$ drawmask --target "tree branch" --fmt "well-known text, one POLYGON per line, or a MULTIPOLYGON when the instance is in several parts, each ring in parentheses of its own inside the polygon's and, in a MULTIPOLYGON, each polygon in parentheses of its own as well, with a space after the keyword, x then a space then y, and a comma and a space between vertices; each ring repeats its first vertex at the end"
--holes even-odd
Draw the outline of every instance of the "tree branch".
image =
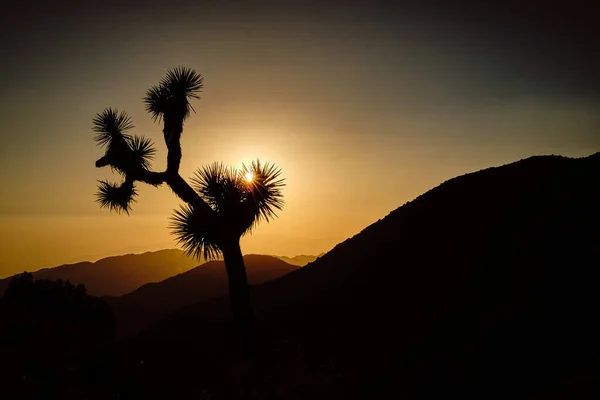
MULTIPOLYGON (((156 186, 160 185, 165 182, 166 174, 165 172, 157 172, 146 170, 148 169, 140 168, 134 171, 125 171, 126 180, 137 181, 143 182, 151 185, 156 186)), ((101 168, 109 165, 115 167, 111 162, 109 157, 106 155, 101 158, 97 160, 95 164, 97 168, 101 168)))
MULTIPOLYGON (((207 221, 207 223, 216 225, 216 215, 214 211, 182 177, 176 172, 160 172, 150 171, 143 168, 131 171, 125 171, 126 180, 137 181, 143 182, 155 186, 159 186, 166 182, 172 190, 180 199, 189 204, 200 212, 207 221)), ((101 168, 112 164, 106 155, 96 162, 96 167, 101 168)))
POLYGON ((96 167, 101 168, 109 165, 124 173, 126 180, 139 181, 155 186, 167 183, 172 190, 179 198, 193 207, 212 228, 215 232, 219 232, 222 228, 218 222, 216 213, 188 183, 180 176, 179 171, 182 154, 180 139, 183 131, 183 124, 189 110, 186 99, 182 107, 169 110, 172 112, 163 112, 163 133, 167 150, 167 166, 165 172, 155 172, 123 162, 119 162, 118 168, 115 157, 119 159, 126 156, 122 154, 107 154, 96 161, 96 167))
POLYGON ((163 172, 158 172, 150 171, 146 169, 142 169, 133 173, 127 173, 126 175, 128 179, 132 179, 135 181, 140 181, 154 186, 158 186, 164 183, 166 179, 166 174, 163 172))
POLYGON ((165 179, 166 182, 176 195, 196 209, 204 214, 208 218, 214 217, 214 211, 189 185, 179 174, 171 175, 173 174, 165 174, 166 178, 165 179))

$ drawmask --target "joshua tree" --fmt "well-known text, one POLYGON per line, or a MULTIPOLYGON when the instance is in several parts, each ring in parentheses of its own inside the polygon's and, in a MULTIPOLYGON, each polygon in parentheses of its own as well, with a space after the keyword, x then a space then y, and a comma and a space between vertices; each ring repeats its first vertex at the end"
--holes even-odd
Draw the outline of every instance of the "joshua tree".
POLYGON ((222 255, 225 263, 229 281, 229 295, 235 326, 245 354, 251 355, 253 348, 253 314, 244 262, 239 243, 241 237, 249 232, 262 220, 268 221, 276 216, 275 212, 282 209, 283 203, 281 190, 284 185, 280 169, 271 164, 256 161, 237 170, 215 163, 207 167, 198 169, 189 184, 178 174, 182 155, 180 139, 185 121, 194 110, 189 101, 198 98, 203 85, 203 77, 192 69, 180 67, 168 71, 159 84, 150 88, 144 98, 146 110, 155 122, 163 122, 163 135, 168 152, 166 169, 162 172, 151 171, 150 166, 155 150, 150 139, 127 134, 134 127, 127 113, 109 108, 96 115, 93 122, 96 143, 106 148, 106 154, 96 162, 96 167, 109 166, 123 177, 120 185, 100 180, 97 200, 101 206, 108 208, 112 211, 129 213, 136 196, 135 183, 140 182, 156 186, 166 183, 185 204, 175 211, 171 219, 171 229, 187 254, 197 258, 214 259, 222 255))

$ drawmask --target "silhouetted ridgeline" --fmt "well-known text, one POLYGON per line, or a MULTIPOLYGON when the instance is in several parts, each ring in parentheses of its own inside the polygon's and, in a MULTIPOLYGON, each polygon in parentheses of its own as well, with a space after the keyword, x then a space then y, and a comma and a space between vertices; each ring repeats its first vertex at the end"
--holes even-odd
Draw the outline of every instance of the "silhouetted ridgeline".
POLYGON ((281 256, 276 256, 276 257, 289 264, 300 266, 302 267, 314 261, 325 254, 326 253, 322 253, 316 256, 310 255, 298 255, 293 257, 281 256))
POLYGON ((227 298, 220 298, 181 309, 123 345, 122 368, 132 371, 123 396, 155 398, 188 398, 204 391, 216 398, 389 398, 403 394, 410 398, 446 398, 452 396, 523 398, 562 393, 572 398, 578 389, 591 393, 597 389, 599 328, 597 322, 600 221, 599 209, 600 199, 600 153, 580 160, 556 156, 534 157, 497 168, 491 168, 452 179, 408 203, 341 244, 316 261, 281 278, 253 288, 261 352, 260 365, 245 375, 237 368, 227 298))
MULTIPOLYGON (((134 334, 172 312, 184 306, 227 294, 228 284, 226 269, 223 261, 211 261, 178 275, 169 278, 160 282, 147 284, 128 294, 117 298, 108 298, 107 300, 114 308, 117 319, 118 337, 124 337, 134 334)), ((262 255, 245 255, 244 259, 250 284, 258 284, 278 278, 299 268, 286 263, 278 258, 262 255)))
MULTIPOLYGON (((128 293, 149 282, 156 282, 186 271, 197 266, 198 262, 191 258, 185 256, 181 250, 171 249, 139 254, 131 254, 104 258, 93 263, 89 262, 83 262, 44 269, 33 272, 34 279, 67 280, 75 284, 85 284, 88 293, 97 296, 118 296, 128 293)), ((12 277, 0 280, 0 294, 4 292, 12 277)))

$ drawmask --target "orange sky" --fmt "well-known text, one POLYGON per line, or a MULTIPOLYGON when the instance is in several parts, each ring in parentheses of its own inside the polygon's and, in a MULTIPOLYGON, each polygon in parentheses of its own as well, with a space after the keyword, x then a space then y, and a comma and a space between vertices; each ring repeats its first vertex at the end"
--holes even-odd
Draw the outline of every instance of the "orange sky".
POLYGON ((285 255, 316 254, 327 250, 414 197, 453 176, 538 154, 587 155, 600 150, 598 135, 600 103, 576 83, 562 86, 526 68, 534 62, 550 65, 549 55, 522 64, 522 49, 496 51, 495 41, 479 47, 461 25, 433 25, 425 18, 402 25, 384 24, 358 12, 347 17, 325 14, 320 18, 268 13, 230 14, 224 9, 189 16, 171 15, 167 18, 111 19, 110 30, 103 19, 64 23, 62 32, 31 25, 32 36, 19 36, 22 66, 7 64, 2 73, 6 82, 0 119, 3 137, 0 162, 0 278, 16 272, 123 253, 176 247, 167 227, 167 218, 180 201, 166 188, 140 187, 138 201, 130 217, 108 213, 95 203, 96 180, 111 177, 110 170, 96 170, 93 163, 104 153, 92 142, 91 122, 94 114, 109 106, 127 110, 137 125, 133 132, 151 137, 160 149, 154 169, 165 169, 161 130, 145 113, 141 98, 148 87, 158 82, 168 68, 185 64, 206 76, 203 98, 193 104, 197 112, 184 126, 182 176, 189 177, 195 168, 217 161, 237 166, 256 158, 277 163, 287 180, 285 207, 276 221, 262 225, 241 243, 244 252, 285 255))

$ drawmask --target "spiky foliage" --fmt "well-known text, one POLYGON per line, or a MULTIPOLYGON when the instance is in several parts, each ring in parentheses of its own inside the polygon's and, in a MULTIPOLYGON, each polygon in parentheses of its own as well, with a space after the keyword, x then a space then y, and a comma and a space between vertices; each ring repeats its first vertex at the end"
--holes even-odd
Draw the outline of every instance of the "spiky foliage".
POLYGON ((191 98, 199 98, 199 94, 203 86, 203 77, 193 69, 182 67, 177 67, 168 71, 166 76, 160 81, 159 85, 151 87, 147 92, 144 98, 145 108, 155 122, 163 119, 181 122, 190 116, 190 112, 194 110, 190 103, 191 98))
POLYGON ((134 127, 131 119, 126 112, 119 112, 117 109, 107 108, 95 116, 93 120, 93 130, 96 134, 94 140, 101 146, 109 145, 116 140, 126 140, 131 137, 125 133, 134 127))
POLYGON ((199 98, 198 94, 201 90, 203 86, 203 77, 194 70, 186 67, 179 66, 168 71, 166 75, 160 83, 169 90, 170 94, 176 97, 195 98, 199 98))
POLYGON ((246 188, 238 173, 234 168, 226 167, 221 163, 216 162, 206 167, 197 170, 191 180, 192 186, 214 210, 222 215, 234 212, 244 200, 246 188))
MULTIPOLYGON (((197 170, 191 181, 193 189, 207 202, 216 213, 219 225, 226 228, 227 232, 233 237, 238 238, 247 233, 262 220, 268 221, 276 216, 276 211, 282 209, 284 203, 281 190, 284 185, 284 181, 280 176, 282 171, 272 164, 261 164, 259 160, 248 166, 244 166, 239 171, 219 163, 215 163, 197 170), (253 179, 249 182, 246 178, 246 174, 252 174, 253 179)), ((220 254, 215 250, 219 245, 213 238, 206 235, 215 231, 189 207, 175 212, 172 222, 171 227, 179 242, 189 254, 196 256, 206 253, 205 258, 220 254)))
POLYGON ((115 211, 118 213, 124 212, 128 214, 131 209, 131 206, 135 201, 134 197, 138 194, 132 181, 125 180, 121 185, 114 184, 106 181, 99 181, 98 190, 96 194, 96 201, 100 204, 101 208, 107 208, 111 211, 115 211))
POLYGON ((153 158, 156 152, 150 139, 139 136, 131 136, 125 132, 132 128, 133 124, 131 118, 124 112, 109 108, 96 115, 93 121, 93 129, 96 133, 95 140, 99 145, 106 148, 105 158, 110 166, 113 170, 124 175, 128 172, 134 172, 139 170, 140 168, 149 169, 153 158))
POLYGON ((129 147, 131 151, 130 157, 132 162, 136 167, 140 167, 148 170, 151 166, 151 162, 156 154, 156 150, 153 146, 152 140, 141 136, 135 136, 128 141, 129 147))
POLYGON ((195 257, 197 259, 203 257, 207 260, 216 259, 221 255, 221 251, 217 245, 215 239, 211 234, 211 230, 202 219, 198 213, 194 212, 193 208, 185 204, 171 216, 171 220, 170 227, 178 242, 182 247, 186 255, 195 257))
POLYGON ((159 85, 160 86, 153 86, 147 91, 145 96, 143 100, 145 104, 145 108, 146 112, 150 114, 154 122, 160 121, 165 112, 167 105, 167 100, 168 96, 167 92, 165 88, 159 85))
POLYGON ((253 218, 256 224, 264 219, 267 223, 271 219, 275 218, 277 210, 282 210, 284 203, 282 190, 285 185, 285 180, 281 176, 282 171, 274 164, 267 163, 261 164, 260 159, 252 162, 249 166, 244 165, 241 173, 244 178, 248 173, 253 177, 251 181, 247 182, 248 188, 248 197, 247 202, 252 206, 248 208, 253 214, 253 218))

